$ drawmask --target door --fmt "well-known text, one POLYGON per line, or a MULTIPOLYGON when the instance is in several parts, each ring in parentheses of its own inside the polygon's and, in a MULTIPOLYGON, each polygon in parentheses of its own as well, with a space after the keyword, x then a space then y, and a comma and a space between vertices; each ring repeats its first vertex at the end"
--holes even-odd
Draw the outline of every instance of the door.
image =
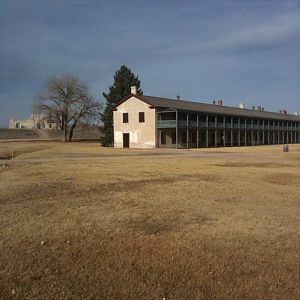
POLYGON ((123 148, 129 148, 129 142, 130 144, 129 137, 129 133, 123 133, 123 148))

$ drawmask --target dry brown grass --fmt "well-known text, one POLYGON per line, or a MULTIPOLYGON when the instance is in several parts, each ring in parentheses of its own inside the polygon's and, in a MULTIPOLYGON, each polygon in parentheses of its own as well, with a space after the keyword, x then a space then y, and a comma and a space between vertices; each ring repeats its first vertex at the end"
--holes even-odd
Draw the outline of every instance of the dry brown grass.
MULTIPOLYGON (((262 299, 299 299, 299 255, 300 145, 291 145, 289 154, 281 152, 281 146, 236 148, 217 149, 181 150, 117 150, 100 148, 97 143, 34 143, 26 142, 16 144, 17 159, 0 161, 6 168, 0 168, 0 299, 120 299, 262 299)), ((8 156, 10 145, 0 142, 0 156, 8 156)))

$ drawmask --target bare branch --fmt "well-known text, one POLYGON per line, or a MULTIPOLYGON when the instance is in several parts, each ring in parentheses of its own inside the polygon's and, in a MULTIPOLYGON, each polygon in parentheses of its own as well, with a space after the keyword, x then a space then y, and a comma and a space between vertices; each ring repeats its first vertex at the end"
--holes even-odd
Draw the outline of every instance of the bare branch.
POLYGON ((48 116, 54 117, 57 121, 59 125, 65 132, 65 141, 67 138, 67 134, 68 128, 71 128, 69 138, 71 141, 73 130, 80 121, 86 121, 93 118, 97 118, 100 115, 101 105, 92 99, 87 84, 83 82, 78 78, 72 75, 63 75, 59 77, 53 76, 48 79, 46 90, 41 93, 36 97, 34 105, 33 104, 35 110, 43 113, 48 116))

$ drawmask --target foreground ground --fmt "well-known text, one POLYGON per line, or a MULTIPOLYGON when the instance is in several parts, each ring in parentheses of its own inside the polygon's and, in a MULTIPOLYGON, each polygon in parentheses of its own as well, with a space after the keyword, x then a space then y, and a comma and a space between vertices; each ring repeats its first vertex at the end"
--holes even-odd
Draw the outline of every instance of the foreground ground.
POLYGON ((299 299, 300 199, 300 145, 291 145, 289 153, 283 153, 280 146, 186 150, 118 150, 101 148, 95 143, 14 143, 13 150, 15 158, 11 161, 12 145, 8 143, 0 143, 0 299, 235 299, 299 299))

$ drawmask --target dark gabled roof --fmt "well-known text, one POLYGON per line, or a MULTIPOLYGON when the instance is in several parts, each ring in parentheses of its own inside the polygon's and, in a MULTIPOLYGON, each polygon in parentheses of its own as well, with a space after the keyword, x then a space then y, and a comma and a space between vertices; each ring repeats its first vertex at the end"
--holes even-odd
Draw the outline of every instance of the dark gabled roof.
POLYGON ((175 110, 209 113, 243 117, 251 117, 269 119, 274 119, 288 121, 300 121, 300 117, 295 115, 264 111, 255 110, 249 109, 244 109, 232 107, 215 105, 211 104, 182 100, 178 100, 165 98, 142 95, 131 94, 117 103, 114 108, 115 109, 122 103, 128 100, 129 98, 134 97, 139 99, 150 105, 153 108, 165 108, 175 110))
POLYGON ((218 114, 237 116, 244 117, 250 117, 281 120, 290 121, 300 121, 300 117, 295 115, 264 111, 237 108, 225 106, 220 106, 211 104, 171 99, 150 96, 140 95, 130 95, 119 102, 116 107, 131 97, 135 97, 147 103, 154 108, 167 108, 177 110, 200 112, 218 114))

